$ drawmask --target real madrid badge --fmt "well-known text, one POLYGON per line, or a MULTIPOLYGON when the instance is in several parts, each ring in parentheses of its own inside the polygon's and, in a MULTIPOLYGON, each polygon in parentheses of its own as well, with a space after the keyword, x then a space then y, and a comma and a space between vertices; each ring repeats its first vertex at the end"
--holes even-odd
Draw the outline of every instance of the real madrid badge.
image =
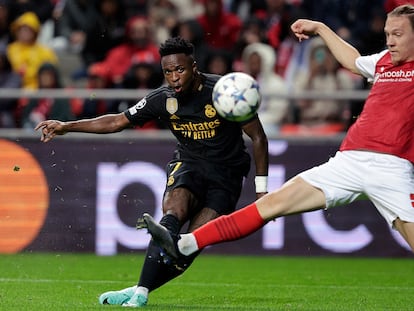
POLYGON ((166 99, 166 109, 172 116, 178 109, 178 102, 176 98, 171 97, 166 99))

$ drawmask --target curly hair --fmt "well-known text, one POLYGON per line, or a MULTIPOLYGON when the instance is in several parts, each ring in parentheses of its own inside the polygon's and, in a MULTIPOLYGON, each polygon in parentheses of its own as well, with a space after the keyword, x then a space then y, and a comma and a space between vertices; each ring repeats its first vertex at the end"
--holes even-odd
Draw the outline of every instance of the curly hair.
POLYGON ((182 53, 188 56, 193 56, 194 54, 194 45, 188 41, 180 37, 171 37, 173 38, 168 38, 165 42, 161 44, 159 49, 159 53, 161 57, 174 54, 180 54, 182 53))

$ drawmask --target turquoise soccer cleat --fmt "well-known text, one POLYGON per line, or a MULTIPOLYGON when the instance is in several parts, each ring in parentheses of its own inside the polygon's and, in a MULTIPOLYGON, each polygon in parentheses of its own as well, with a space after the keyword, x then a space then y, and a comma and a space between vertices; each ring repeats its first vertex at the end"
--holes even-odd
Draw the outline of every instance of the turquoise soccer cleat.
POLYGON ((104 293, 100 295, 99 299, 99 303, 101 304, 118 305, 122 305, 130 300, 133 296, 135 292, 137 285, 120 290, 116 291, 109 291, 104 293))
POLYGON ((122 306, 127 307, 143 307, 147 305, 148 298, 142 294, 136 294, 132 296, 130 300, 122 304, 122 306))

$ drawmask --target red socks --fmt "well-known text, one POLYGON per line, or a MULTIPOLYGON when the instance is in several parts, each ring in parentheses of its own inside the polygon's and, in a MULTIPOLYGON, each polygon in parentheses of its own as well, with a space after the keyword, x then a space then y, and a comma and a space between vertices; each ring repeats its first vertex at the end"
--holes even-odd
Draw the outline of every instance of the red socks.
POLYGON ((226 241, 231 241, 239 239, 249 235, 264 226, 265 222, 259 214, 255 202, 249 205, 228 215, 221 216, 211 221, 192 232, 196 239, 199 249, 203 249, 204 247, 226 241))

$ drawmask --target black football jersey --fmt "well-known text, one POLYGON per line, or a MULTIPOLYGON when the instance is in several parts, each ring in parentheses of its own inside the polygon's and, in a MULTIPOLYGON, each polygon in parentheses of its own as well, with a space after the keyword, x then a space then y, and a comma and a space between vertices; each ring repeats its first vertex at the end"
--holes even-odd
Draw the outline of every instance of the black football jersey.
POLYGON ((208 162, 233 166, 244 164, 250 159, 245 146, 241 127, 244 123, 228 121, 218 115, 212 103, 212 93, 214 85, 220 76, 208 74, 202 74, 202 83, 198 89, 184 95, 177 95, 171 87, 163 86, 152 91, 135 105, 128 109, 125 113, 131 124, 141 126, 147 122, 156 119, 172 132, 178 141, 177 148, 180 158, 187 159, 203 160, 208 162))

